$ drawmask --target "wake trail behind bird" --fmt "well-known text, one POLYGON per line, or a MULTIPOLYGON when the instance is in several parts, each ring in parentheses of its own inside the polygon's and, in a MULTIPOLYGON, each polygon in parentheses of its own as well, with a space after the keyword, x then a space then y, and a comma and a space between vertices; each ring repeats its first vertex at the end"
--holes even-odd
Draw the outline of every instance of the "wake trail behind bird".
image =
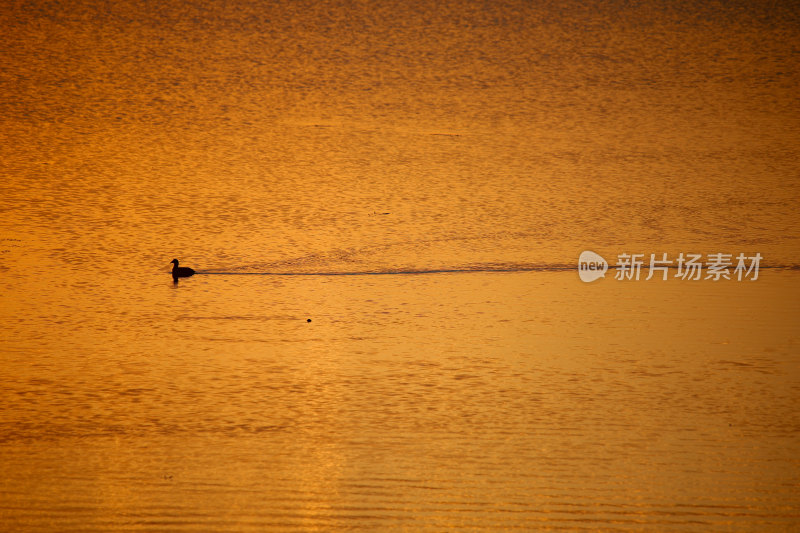
POLYGON ((381 275, 414 275, 460 273, 499 273, 564 271, 577 270, 577 266, 557 265, 549 265, 545 266, 513 267, 474 267, 452 268, 410 269, 357 271, 321 271, 299 272, 240 272, 209 270, 198 270, 195 274, 216 275, 249 275, 272 276, 358 276, 381 275))

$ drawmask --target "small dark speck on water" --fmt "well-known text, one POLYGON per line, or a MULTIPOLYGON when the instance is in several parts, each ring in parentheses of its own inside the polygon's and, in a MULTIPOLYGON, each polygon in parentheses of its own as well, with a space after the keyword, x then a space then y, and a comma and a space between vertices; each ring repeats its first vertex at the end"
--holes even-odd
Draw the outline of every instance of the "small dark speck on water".
POLYGON ((309 319, 307 319, 308 324, 309 323, 312 321, 309 317, 309 319))

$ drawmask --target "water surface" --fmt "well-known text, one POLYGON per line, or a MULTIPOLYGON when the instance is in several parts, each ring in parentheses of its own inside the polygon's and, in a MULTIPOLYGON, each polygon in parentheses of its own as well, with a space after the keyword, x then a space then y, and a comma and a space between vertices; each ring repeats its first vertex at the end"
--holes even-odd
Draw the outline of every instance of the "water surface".
POLYGON ((0 136, 0 529, 31 531, 498 530, 784 531, 797 528, 800 375, 798 367, 798 210, 797 13, 790 4, 700 7, 684 2, 527 4, 457 2, 364 4, 357 2, 262 3, 242 0, 219 6, 147 2, 18 5, 3 12, 0 136), (588 248, 614 262, 620 253, 761 253, 764 266, 757 281, 617 281, 612 274, 589 285, 578 280, 577 257, 588 248), (173 256, 201 273, 175 284, 168 273, 173 256))

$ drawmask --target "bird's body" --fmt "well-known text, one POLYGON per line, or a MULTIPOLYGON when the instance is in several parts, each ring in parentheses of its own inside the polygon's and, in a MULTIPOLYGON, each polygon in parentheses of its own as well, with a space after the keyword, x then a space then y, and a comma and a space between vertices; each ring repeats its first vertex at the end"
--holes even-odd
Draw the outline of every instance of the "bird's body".
POLYGON ((179 267, 179 263, 178 259, 174 259, 170 262, 173 264, 172 274, 173 278, 178 279, 176 278, 183 277, 188 277, 193 275, 196 273, 193 269, 186 267, 179 267))

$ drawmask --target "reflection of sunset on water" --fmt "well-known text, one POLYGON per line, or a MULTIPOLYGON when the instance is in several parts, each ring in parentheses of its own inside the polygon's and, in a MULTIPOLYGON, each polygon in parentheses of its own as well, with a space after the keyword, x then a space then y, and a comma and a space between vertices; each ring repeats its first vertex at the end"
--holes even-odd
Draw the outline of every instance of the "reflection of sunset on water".
POLYGON ((490 2, 229 2, 222 4, 84 1, 77 4, 17 3, 1 13, 0 254, 0 530, 408 530, 481 529, 787 530, 797 524, 798 380, 798 117, 796 108, 798 16, 792 5, 735 5, 490 2), (578 262, 583 251, 602 276, 582 282, 578 262), (171 277, 173 257, 197 274, 171 277), (696 255, 704 270, 687 273, 687 260, 696 255))

